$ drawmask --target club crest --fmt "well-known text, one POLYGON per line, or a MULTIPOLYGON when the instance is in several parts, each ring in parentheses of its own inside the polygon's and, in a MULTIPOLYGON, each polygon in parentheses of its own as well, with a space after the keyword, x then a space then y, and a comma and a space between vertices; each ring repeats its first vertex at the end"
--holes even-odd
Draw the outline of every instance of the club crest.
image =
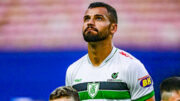
POLYGON ((101 84, 97 83, 88 83, 87 87, 89 96, 92 98, 94 98, 97 94, 99 90, 99 85, 101 84))

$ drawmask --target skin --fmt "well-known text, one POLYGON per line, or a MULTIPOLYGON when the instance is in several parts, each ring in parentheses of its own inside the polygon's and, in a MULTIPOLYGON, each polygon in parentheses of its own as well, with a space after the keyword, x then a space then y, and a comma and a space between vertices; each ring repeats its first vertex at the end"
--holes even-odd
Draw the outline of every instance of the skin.
POLYGON ((152 98, 145 100, 148 101, 155 101, 155 96, 151 97, 152 98))
POLYGON ((69 97, 62 97, 57 99, 51 100, 49 101, 75 101, 72 97, 68 98, 69 97))
POLYGON ((163 92, 161 96, 162 96, 162 100, 160 101, 180 101, 180 89, 179 91, 165 92, 163 92))
MULTIPOLYGON (((107 35, 106 39, 100 41, 94 42, 88 42, 88 54, 93 66, 96 67, 98 67, 110 53, 112 50, 112 39, 114 34, 117 30, 117 24, 115 23, 111 23, 109 19, 109 14, 106 8, 102 7, 95 7, 97 8, 92 8, 88 9, 85 13, 83 27, 83 34, 88 34, 95 35, 99 34, 101 36, 105 36, 107 35), (85 33, 85 29, 89 26, 93 26, 93 28, 89 28, 85 33), (94 28, 98 30, 98 32, 94 30, 94 28)), ((153 97, 145 101, 155 101, 154 95, 153 97)))
MULTIPOLYGON (((96 28, 102 35, 99 36, 107 35, 107 38, 103 40, 95 42, 88 42, 88 51, 89 57, 92 63, 95 67, 99 66, 103 61, 110 53, 112 49, 112 38, 114 33, 116 32, 117 28, 117 24, 113 23, 112 25, 111 22, 109 20, 109 15, 106 9, 107 8, 101 7, 95 7, 97 8, 92 8, 87 10, 84 17, 83 32, 89 26, 93 26, 93 28, 96 28)), ((94 29, 89 29, 87 33, 86 31, 84 34, 87 34, 89 31, 89 33, 93 35, 97 35, 98 34, 97 31, 93 30, 94 29)))

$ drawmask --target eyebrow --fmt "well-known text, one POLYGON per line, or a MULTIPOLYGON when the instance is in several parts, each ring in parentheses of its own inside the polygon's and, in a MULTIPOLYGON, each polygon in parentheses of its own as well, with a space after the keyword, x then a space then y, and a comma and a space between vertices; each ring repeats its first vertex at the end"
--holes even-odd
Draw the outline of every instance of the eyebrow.
MULTIPOLYGON (((103 15, 99 14, 95 14, 95 16, 105 17, 103 15)), ((85 15, 84 18, 87 17, 89 17, 89 15, 85 15)))
POLYGON ((90 17, 89 16, 89 15, 85 15, 84 18, 90 17))
POLYGON ((104 16, 100 14, 96 14, 95 16, 99 16, 104 17, 104 16))

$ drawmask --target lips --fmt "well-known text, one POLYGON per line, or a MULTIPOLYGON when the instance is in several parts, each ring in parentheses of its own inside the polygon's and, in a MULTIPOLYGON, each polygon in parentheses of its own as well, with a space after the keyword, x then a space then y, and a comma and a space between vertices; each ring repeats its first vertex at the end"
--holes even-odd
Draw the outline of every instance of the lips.
POLYGON ((92 30, 98 32, 98 30, 96 28, 88 27, 84 30, 86 31, 84 32, 92 30))

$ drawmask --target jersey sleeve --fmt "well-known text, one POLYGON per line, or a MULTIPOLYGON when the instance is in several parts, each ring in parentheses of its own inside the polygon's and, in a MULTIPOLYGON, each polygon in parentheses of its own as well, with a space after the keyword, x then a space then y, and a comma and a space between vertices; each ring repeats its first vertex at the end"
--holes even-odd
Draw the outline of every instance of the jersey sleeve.
POLYGON ((69 66, 66 72, 66 74, 65 85, 68 86, 72 86, 71 79, 71 73, 70 68, 69 66))
POLYGON ((143 64, 139 61, 132 61, 134 62, 130 63, 128 71, 128 79, 127 83, 130 91, 132 101, 144 101, 152 97, 154 94, 153 82, 151 77, 148 73, 143 64))

